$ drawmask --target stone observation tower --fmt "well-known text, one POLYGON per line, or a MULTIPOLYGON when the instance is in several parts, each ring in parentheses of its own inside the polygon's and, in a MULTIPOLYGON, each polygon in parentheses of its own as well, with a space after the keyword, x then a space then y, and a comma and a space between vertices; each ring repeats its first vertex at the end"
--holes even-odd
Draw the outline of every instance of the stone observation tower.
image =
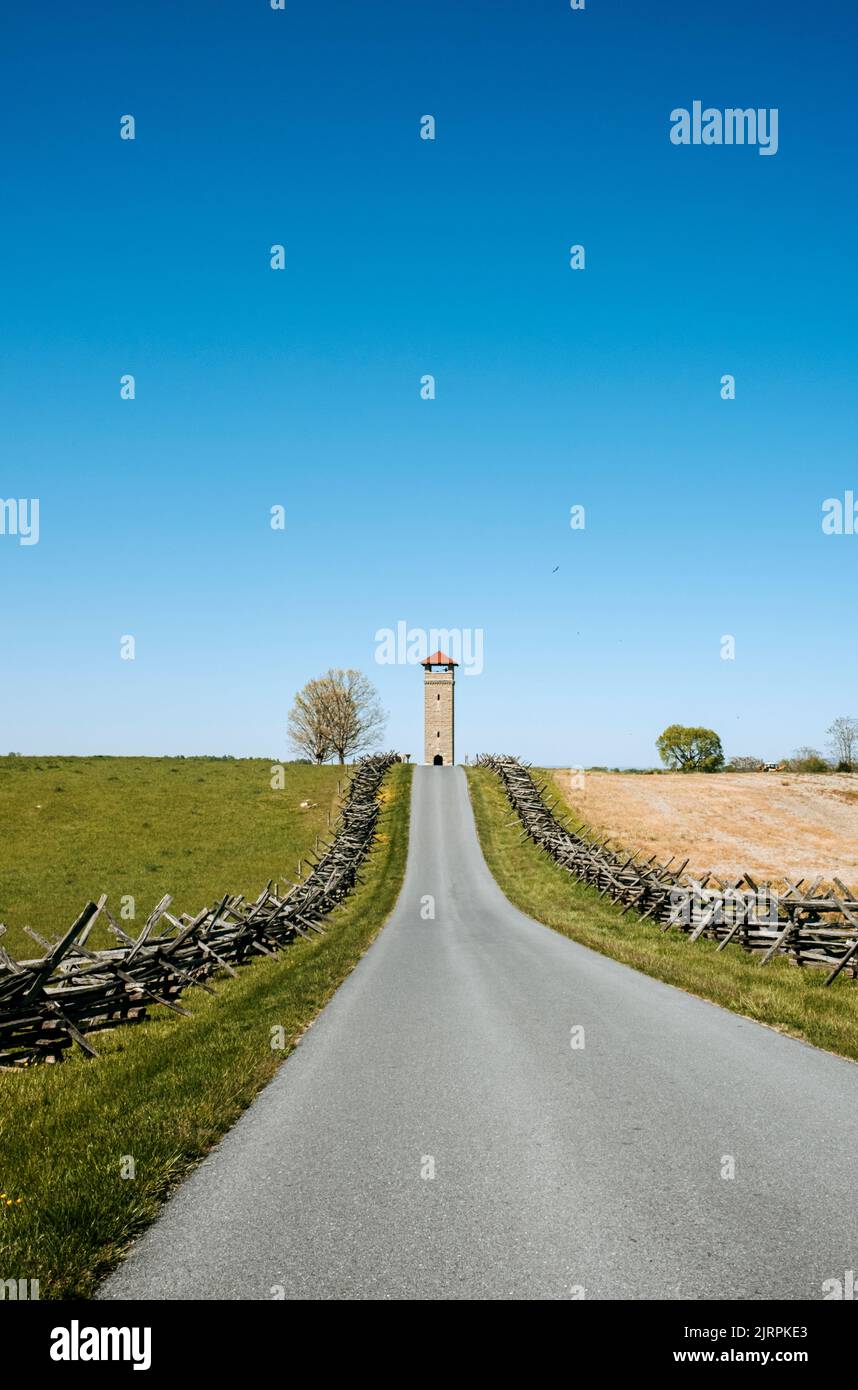
POLYGON ((452 765, 454 761, 454 669, 457 664, 441 651, 437 651, 421 663, 424 669, 424 762, 430 765, 452 765))

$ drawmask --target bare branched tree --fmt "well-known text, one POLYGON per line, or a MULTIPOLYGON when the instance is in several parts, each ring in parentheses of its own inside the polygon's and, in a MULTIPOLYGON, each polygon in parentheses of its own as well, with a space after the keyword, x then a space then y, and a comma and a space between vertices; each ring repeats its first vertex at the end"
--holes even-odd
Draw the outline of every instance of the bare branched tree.
POLYGON ((340 763, 357 754, 371 749, 383 733, 387 720, 376 690, 366 676, 355 670, 331 669, 322 677, 309 681, 296 696, 288 718, 288 731, 290 743, 295 750, 317 763, 323 763, 336 754, 340 763))
POLYGON ((381 738, 387 723, 387 715, 381 705, 377 691, 365 675, 357 670, 330 669, 321 680, 324 689, 325 724, 333 750, 337 755, 340 763, 359 753, 367 751, 381 738))
POLYGON ((851 771, 855 763, 858 752, 858 720, 851 717, 837 717, 827 731, 829 738, 829 747, 833 755, 835 762, 840 770, 851 771))
POLYGON ((319 764, 324 763, 334 752, 327 721, 327 685, 325 680, 310 680, 295 697, 287 722, 289 741, 295 750, 319 764))

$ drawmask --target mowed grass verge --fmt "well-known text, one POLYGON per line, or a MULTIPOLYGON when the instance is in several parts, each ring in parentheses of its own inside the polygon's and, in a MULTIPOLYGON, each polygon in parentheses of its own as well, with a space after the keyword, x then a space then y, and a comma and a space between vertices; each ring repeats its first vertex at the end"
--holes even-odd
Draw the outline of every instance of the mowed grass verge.
POLYGON ((480 841, 488 866, 505 895, 524 912, 574 940, 663 981, 819 1047, 858 1061, 858 985, 841 978, 825 989, 823 971, 796 968, 781 957, 764 966, 732 943, 716 955, 717 943, 701 939, 693 944, 674 930, 664 934, 657 924, 641 921, 631 912, 621 918, 621 908, 586 885, 578 884, 528 839, 521 840, 521 827, 509 803, 497 777, 487 769, 468 770, 469 788, 480 841))
MULTIPOLYGON (((298 859, 324 831, 339 782, 346 783, 343 769, 286 763, 284 789, 271 790, 271 762, 257 759, 0 757, 0 921, 8 927, 0 941, 15 957, 35 958, 41 949, 22 929, 27 924, 50 938, 67 930, 87 901, 107 892, 112 913, 119 919, 122 899, 134 899, 135 918, 121 923, 132 936, 164 893, 173 894, 173 912, 197 912, 229 891, 255 898, 270 878, 296 878, 298 859), (317 803, 304 811, 302 801, 317 803)), ((95 948, 118 944, 108 929, 99 923, 87 943, 95 948)))
POLYGON ((224 1134, 274 1072, 371 943, 394 906, 402 882, 407 848, 411 766, 396 765, 385 779, 377 840, 363 868, 364 884, 328 918, 326 935, 290 946, 276 959, 265 958, 213 983, 214 995, 197 988, 181 996, 192 1017, 182 1018, 155 1008, 149 1022, 97 1034, 98 1061, 87 1061, 79 1054, 60 1066, 0 1073, 0 1188, 15 1205, 0 1207, 0 1278, 39 1278, 41 1299, 87 1297, 119 1259, 126 1246, 151 1222, 169 1191, 224 1134), (274 1028, 283 1028, 285 1049, 271 1049, 274 1028), (133 1158, 136 1177, 122 1178, 122 1169, 133 1158))

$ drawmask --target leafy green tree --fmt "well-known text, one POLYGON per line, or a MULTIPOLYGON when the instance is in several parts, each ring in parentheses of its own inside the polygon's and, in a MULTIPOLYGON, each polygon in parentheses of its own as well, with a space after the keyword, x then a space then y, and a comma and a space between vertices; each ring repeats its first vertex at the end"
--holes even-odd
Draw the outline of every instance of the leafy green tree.
POLYGON ((712 772, 720 770, 724 764, 724 754, 719 736, 711 729, 700 727, 689 727, 673 724, 665 729, 655 742, 663 763, 666 767, 683 771, 699 771, 712 772))

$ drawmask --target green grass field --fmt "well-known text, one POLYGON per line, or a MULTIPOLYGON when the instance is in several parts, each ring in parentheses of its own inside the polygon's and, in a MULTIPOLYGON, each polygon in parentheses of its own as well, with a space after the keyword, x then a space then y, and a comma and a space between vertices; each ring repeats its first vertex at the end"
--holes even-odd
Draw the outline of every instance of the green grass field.
MULTIPOLYGON (((411 766, 396 765, 386 779, 377 839, 363 870, 364 884, 329 917, 326 935, 290 946, 275 959, 264 958, 241 969, 237 977, 214 980, 214 995, 195 988, 181 997, 189 1019, 154 1008, 150 1022, 98 1034, 99 1060, 88 1061, 78 1053, 59 1066, 0 1073, 0 1202, 0 1278, 39 1279, 42 1299, 87 1297, 153 1217, 169 1191, 229 1128, 276 1069, 372 941, 396 902, 406 862, 411 766), (272 1029, 284 1029, 286 1049, 271 1050, 272 1029), (135 1177, 121 1175, 132 1159, 135 1177)), ((208 869, 187 866, 183 882, 192 901, 209 899, 232 874, 238 889, 274 875, 312 840, 318 813, 296 813, 290 804, 311 795, 325 819, 321 793, 336 789, 337 769, 295 768, 287 784, 289 801, 271 806, 256 785, 255 764, 215 765, 207 792, 229 792, 228 814, 206 804, 192 771, 169 816, 197 807, 199 825, 209 824, 224 853, 214 853, 201 832, 192 839, 208 869), (262 865, 259 842, 268 844, 269 861, 262 865)), ((149 781, 150 820, 156 825, 155 785, 182 785, 181 773, 173 783, 167 762, 150 770, 137 763, 143 782, 149 781)), ((95 821, 89 821, 88 842, 93 847, 99 837, 95 821)), ((61 900, 54 910, 68 913, 61 900)))
MULTIPOLYGON (((271 763, 261 760, 0 757, 0 921, 8 927, 0 942, 17 958, 33 958, 42 952, 22 928, 28 924, 49 937, 66 930, 87 901, 107 892, 112 913, 119 919, 121 896, 133 897, 137 918, 122 925, 133 935, 165 892, 174 895, 173 911, 196 912, 228 891, 255 897, 271 877, 296 878, 298 859, 324 830, 343 770, 286 763, 284 790, 271 790, 271 763), (317 803, 316 809, 299 810, 304 799, 317 803)), ((117 944, 113 935, 99 924, 88 942, 97 947, 117 944)))
POLYGON ((858 1060, 858 986, 843 977, 825 989, 823 971, 799 970, 780 957, 765 966, 732 943, 716 955, 717 943, 702 939, 692 943, 675 931, 663 933, 657 925, 637 919, 632 912, 621 918, 621 909, 586 885, 578 884, 529 840, 521 841, 521 829, 497 777, 487 769, 468 769, 469 787, 480 840, 487 863, 503 892, 522 911, 571 938, 654 977, 827 1050, 858 1060))

